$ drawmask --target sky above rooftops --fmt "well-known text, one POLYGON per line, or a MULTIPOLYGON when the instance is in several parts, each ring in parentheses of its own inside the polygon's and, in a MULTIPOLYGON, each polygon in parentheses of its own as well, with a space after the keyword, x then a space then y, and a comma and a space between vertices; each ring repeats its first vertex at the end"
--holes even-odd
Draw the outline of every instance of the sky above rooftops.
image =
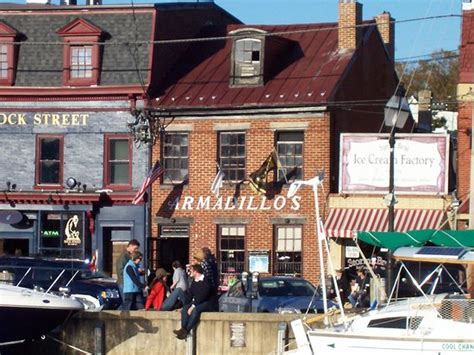
MULTIPOLYGON (((216 4, 223 8, 246 24, 286 24, 324 22, 336 22, 338 15, 338 0, 215 0, 216 4)), ((396 59, 402 59, 427 55, 439 49, 450 50, 456 50, 460 43, 460 37, 461 17, 441 18, 396 24, 396 44, 395 53, 396 59)), ((404 20, 445 15, 461 15, 462 0, 359 0, 363 5, 363 20, 371 19, 384 11, 388 11, 397 20, 404 20)), ((118 0, 103 0, 106 2, 118 0)))

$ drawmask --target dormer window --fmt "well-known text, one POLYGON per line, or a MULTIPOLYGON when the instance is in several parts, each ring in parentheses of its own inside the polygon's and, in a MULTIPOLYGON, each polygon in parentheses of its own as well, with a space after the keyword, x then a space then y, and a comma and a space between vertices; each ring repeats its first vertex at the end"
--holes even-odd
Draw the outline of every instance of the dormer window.
POLYGON ((13 85, 15 80, 16 71, 17 65, 17 51, 15 43, 14 43, 18 34, 18 32, 9 26, 2 22, 0 22, 0 85, 13 85))
POLYGON ((231 78, 231 85, 240 86, 248 86, 263 85, 263 57, 264 39, 261 35, 264 31, 244 29, 230 33, 240 37, 248 34, 248 38, 243 38, 235 39, 233 43, 232 73, 231 78))
POLYGON ((64 85, 71 86, 83 86, 98 85, 99 83, 101 62, 100 57, 101 48, 100 43, 103 32, 100 28, 81 18, 77 18, 56 32, 63 38, 65 43, 63 54, 63 73, 64 85))

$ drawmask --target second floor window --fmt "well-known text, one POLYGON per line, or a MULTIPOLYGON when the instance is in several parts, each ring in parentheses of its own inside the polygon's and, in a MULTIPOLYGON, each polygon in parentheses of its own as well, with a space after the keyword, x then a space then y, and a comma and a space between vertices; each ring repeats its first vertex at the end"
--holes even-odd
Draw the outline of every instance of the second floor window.
POLYGON ((91 78, 93 69, 92 62, 92 46, 70 46, 70 61, 71 59, 70 68, 71 73, 70 76, 71 79, 78 79, 91 78))
POLYGON ((225 180, 233 182, 239 182, 245 179, 246 162, 245 141, 245 132, 220 132, 219 137, 219 163, 221 168, 225 175, 225 180))
POLYGON ((279 181, 284 181, 284 176, 285 172, 288 181, 292 181, 296 179, 302 179, 303 175, 303 154, 304 132, 284 131, 286 132, 277 132, 276 138, 277 152, 283 169, 277 171, 279 181))
POLYGON ((9 65, 8 54, 8 46, 5 44, 1 44, 0 47, 0 78, 5 79, 8 77, 8 69, 9 65))
POLYGON ((163 158, 165 171, 163 179, 163 183, 167 184, 172 183, 181 183, 187 178, 188 172, 188 162, 189 158, 188 151, 188 133, 166 133, 164 139, 163 148, 163 158))
POLYGON ((36 162, 37 172, 36 185, 50 185, 57 186, 62 184, 63 172, 63 136, 37 136, 37 158, 36 162))
POLYGON ((105 175, 105 186, 116 185, 131 186, 131 168, 132 152, 130 138, 126 136, 107 136, 105 140, 106 142, 106 161, 104 165, 106 167, 104 177, 105 175))

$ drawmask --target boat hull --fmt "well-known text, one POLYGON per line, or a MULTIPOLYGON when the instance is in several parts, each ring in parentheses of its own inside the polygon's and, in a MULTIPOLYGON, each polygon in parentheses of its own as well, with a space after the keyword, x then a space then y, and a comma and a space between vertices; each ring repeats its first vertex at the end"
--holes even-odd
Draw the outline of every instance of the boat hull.
POLYGON ((0 345, 8 345, 38 338, 48 333, 63 323, 74 311, 67 309, 33 308, 7 307, 4 306, 0 308, 0 324, 2 324, 0 334, 0 345))
POLYGON ((308 333, 310 341, 314 354, 323 355, 349 354, 354 355, 360 354, 369 355, 374 354, 393 355, 410 354, 437 355, 467 353, 474 353, 474 338, 456 339, 444 339, 440 338, 436 339, 427 337, 408 337, 398 336, 396 337, 384 336, 377 337, 359 334, 336 333, 332 332, 316 331, 308 333))

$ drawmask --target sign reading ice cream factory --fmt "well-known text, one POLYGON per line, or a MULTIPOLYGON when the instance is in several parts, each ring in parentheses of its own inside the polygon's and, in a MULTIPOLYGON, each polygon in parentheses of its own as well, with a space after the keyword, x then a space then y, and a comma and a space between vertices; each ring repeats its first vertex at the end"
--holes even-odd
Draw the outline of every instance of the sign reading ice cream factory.
MULTIPOLYGON (((422 194, 447 194, 449 151, 449 137, 445 134, 396 134, 394 153, 394 172, 395 190, 399 193, 422 194)), ((340 193, 384 193, 388 192, 390 158, 390 148, 388 140, 388 134, 341 134, 340 179, 340 193)))
POLYGON ((36 126, 87 126, 89 118, 89 113, 28 113, 0 112, 0 125, 21 126, 33 125, 36 126))

